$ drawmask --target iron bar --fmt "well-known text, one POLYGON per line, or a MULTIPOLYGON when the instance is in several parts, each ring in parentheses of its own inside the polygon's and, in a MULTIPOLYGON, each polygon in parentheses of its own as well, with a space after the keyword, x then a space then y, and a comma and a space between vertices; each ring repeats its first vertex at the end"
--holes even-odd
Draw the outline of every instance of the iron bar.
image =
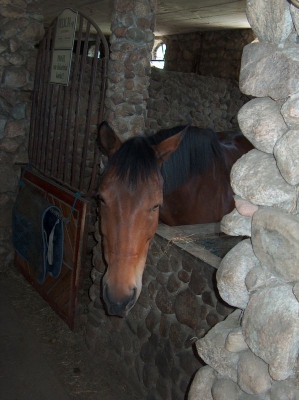
POLYGON ((89 93, 88 112, 86 125, 85 130, 85 134, 83 150, 83 155, 80 180, 79 189, 83 191, 86 163, 87 157, 90 132, 91 119, 94 96, 95 82, 97 70, 98 52, 99 51, 100 39, 98 35, 95 46, 94 56, 92 63, 92 67, 90 80, 89 93))
POLYGON ((71 63, 69 86, 50 83, 50 73, 53 57, 53 50, 57 19, 52 23, 40 44, 36 64, 36 73, 34 83, 33 101, 30 124, 29 145, 29 159, 33 166, 47 177, 62 185, 73 192, 80 191, 83 196, 91 196, 98 171, 97 161, 99 155, 90 124, 97 125, 103 120, 104 101, 107 77, 108 45, 104 36, 100 30, 89 17, 78 11, 77 30, 75 37, 77 41, 71 63), (95 42, 95 50, 92 60, 88 56, 88 50, 91 42, 95 42), (96 34, 91 33, 91 26, 95 29, 96 34), (98 59, 98 53, 101 48, 101 58, 98 59))
MULTIPOLYGON (((37 132, 39 131, 40 121, 41 116, 40 114, 41 112, 39 106, 40 108, 42 93, 41 95, 42 76, 43 75, 39 74, 37 82, 37 93, 35 107, 39 109, 39 112, 36 112, 35 114, 34 129, 33 127, 34 133, 34 137, 32 145, 33 150, 32 155, 32 160, 31 162, 37 165, 37 161, 39 136, 37 132)), ((39 66, 40 68, 40 72, 42 69, 42 63, 44 55, 44 51, 46 43, 46 39, 44 38, 41 43, 41 47, 40 62, 39 66)))
MULTIPOLYGON (((74 65, 74 68, 72 72, 72 86, 70 100, 68 119, 68 126, 66 143, 65 156, 66 160, 69 160, 70 150, 70 143, 71 123, 73 116, 73 109, 75 101, 75 92, 77 85, 77 78, 79 66, 80 50, 82 35, 83 19, 80 15, 79 33, 78 33, 76 49, 74 65)), ((64 181, 69 182, 72 175, 68 173, 68 164, 66 161, 64 168, 64 181)), ((73 154, 74 156, 74 151, 78 151, 75 148, 74 137, 73 140, 73 154)), ((72 166, 70 163, 70 169, 72 166)))
POLYGON ((47 140, 49 120, 50 109, 49 108, 49 80, 50 80, 48 71, 51 64, 52 56, 51 48, 52 26, 48 30, 47 39, 45 69, 45 73, 44 80, 45 78, 44 95, 45 101, 44 114, 42 114, 42 119, 44 122, 41 127, 42 136, 41 141, 41 149, 39 157, 39 165, 41 170, 44 171, 47 148, 46 144, 48 140, 47 140))
POLYGON ((48 58, 49 50, 48 52, 50 41, 50 30, 45 37, 45 41, 43 50, 43 58, 44 62, 43 67, 41 70, 41 83, 42 81, 41 90, 41 108, 39 120, 38 131, 38 136, 37 153, 36 164, 39 169, 41 165, 42 150, 43 152, 42 146, 44 139, 44 128, 46 108, 46 89, 48 77, 48 71, 49 67, 48 64, 49 56, 48 58))
MULTIPOLYGON (((86 62, 88 46, 88 40, 85 40, 88 38, 90 30, 90 23, 88 20, 85 33, 85 37, 83 49, 83 53, 81 57, 82 60, 81 65, 77 96, 76 117, 75 130, 76 150, 77 150, 74 154, 73 159, 73 167, 72 182, 72 186, 75 186, 79 188, 80 191, 78 180, 79 182, 79 175, 78 173, 77 175, 75 170, 78 164, 78 139, 79 125, 78 121, 79 121, 80 99, 80 97, 82 89, 82 83, 84 79, 84 73, 86 62), (76 179, 77 181, 77 186, 76 183, 76 179)), ((80 166, 82 166, 82 159, 81 157, 80 166)))

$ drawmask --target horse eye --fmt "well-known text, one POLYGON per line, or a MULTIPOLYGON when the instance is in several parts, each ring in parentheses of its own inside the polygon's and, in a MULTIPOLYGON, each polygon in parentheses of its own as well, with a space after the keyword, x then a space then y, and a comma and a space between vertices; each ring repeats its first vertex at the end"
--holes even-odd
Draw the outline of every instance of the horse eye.
POLYGON ((101 195, 98 196, 100 202, 104 205, 106 204, 105 201, 101 195))
POLYGON ((157 211, 155 210, 159 209, 160 205, 158 204, 156 205, 152 208, 152 211, 157 211))

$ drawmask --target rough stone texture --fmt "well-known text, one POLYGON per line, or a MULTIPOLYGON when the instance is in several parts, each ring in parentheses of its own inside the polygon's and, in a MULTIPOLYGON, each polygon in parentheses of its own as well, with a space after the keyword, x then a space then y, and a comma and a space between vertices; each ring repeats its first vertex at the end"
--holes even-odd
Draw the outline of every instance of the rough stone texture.
POLYGON ((255 254, 263 265, 267 266, 269 271, 280 279, 287 282, 291 282, 299 280, 299 268, 298 264, 299 256, 299 249, 298 245, 299 237, 299 217, 292 215, 282 213, 274 209, 264 209, 257 212, 253 217, 252 232, 252 241, 253 249, 255 254))
POLYGON ((250 239, 246 239, 236 245, 223 259, 217 272, 217 286, 220 294, 224 301, 231 305, 242 309, 246 308, 249 299, 249 295, 245 283, 245 278, 248 272, 257 265, 259 264, 259 260, 254 255, 250 239))
MULTIPOLYGON (((94 249, 94 267, 91 274, 93 281, 90 291, 91 303, 89 309, 86 342, 94 357, 113 357, 126 373, 130 381, 139 388, 147 400, 182 399, 186 394, 192 377, 203 365, 203 361, 194 355, 194 345, 198 338, 202 337, 216 324, 224 319, 233 309, 224 302, 215 291, 215 277, 216 269, 191 253, 189 247, 182 249, 172 241, 158 233, 151 243, 143 279, 143 287, 140 297, 129 315, 124 319, 106 315, 100 298, 101 282, 105 270, 101 258, 101 241, 94 249), (102 336, 110 341, 107 351, 103 354, 102 336)), ((98 222, 95 226, 95 237, 100 240, 98 222)), ((165 226, 165 230, 170 234, 174 228, 165 226)), ((203 228, 194 225, 194 232, 203 228)))
POLYGON ((239 128, 236 116, 238 111, 249 98, 243 95, 236 85, 227 80, 212 77, 202 76, 192 73, 187 73, 173 72, 152 68, 147 107, 146 134, 153 134, 162 129, 188 123, 192 123, 197 126, 202 127, 208 127, 217 131, 238 130, 239 128))
POLYGON ((283 105, 281 109, 281 113, 285 121, 289 128, 290 129, 297 129, 295 128, 299 126, 299 93, 290 96, 286 102, 283 105))
POLYGON ((254 33, 249 28, 242 30, 229 30, 209 32, 196 32, 188 34, 174 35, 159 38, 159 44, 161 39, 166 44, 165 65, 164 69, 168 71, 184 72, 187 73, 193 72, 205 76, 212 75, 215 77, 233 80, 237 82, 239 77, 241 55, 243 47, 255 39, 254 33), (217 56, 221 53, 221 57, 217 56))
POLYGON ((296 381, 289 379, 291 380, 286 380, 283 382, 274 382, 272 387, 271 390, 271 400, 297 400, 299 397, 299 389, 296 385, 296 381))
POLYGON ((288 129, 288 128, 280 112, 280 109, 276 102, 268 97, 262 98, 254 99, 245 104, 240 110, 238 114, 238 120, 240 128, 249 141, 259 150, 269 153, 273 153, 273 149, 277 141, 288 129))
POLYGON ((217 375, 215 371, 211 367, 205 366, 198 371, 193 379, 191 387, 188 394, 188 400, 198 399, 213 400, 211 390, 214 382, 215 382, 217 375))
POLYGON ((227 234, 227 235, 236 236, 246 236, 250 237, 251 235, 251 224, 252 218, 250 217, 244 216, 240 214, 239 213, 235 208, 232 212, 224 216, 221 221, 221 231, 227 234))
POLYGON ((288 284, 275 286, 263 289, 253 294, 244 313, 243 324, 243 332, 246 342, 253 353, 269 364, 269 371, 272 378, 276 380, 282 380, 286 379, 293 374, 293 370, 295 366, 299 348, 299 342, 298 338, 299 330, 299 305, 292 291, 292 287, 288 284))
POLYGON ((297 300, 299 301, 299 282, 297 282, 293 287, 293 293, 297 300))
POLYGON ((245 353, 241 354, 239 359, 238 366, 238 384, 242 390, 249 394, 259 394, 264 393, 271 388, 271 378, 268 371, 268 365, 263 361, 259 358, 254 355, 251 351, 246 351, 245 353))
POLYGON ((281 0, 276 1, 274 7, 272 0, 265 0, 261 1, 257 0, 251 0, 247 2, 246 13, 249 22, 254 32, 260 41, 275 43, 279 44, 288 38, 293 29, 293 25, 288 2, 281 0))
POLYGON ((273 284, 273 282, 278 282, 278 280, 265 266, 259 265, 249 271, 245 279, 245 284, 249 292, 253 292, 261 288, 269 286, 273 284))
POLYGON ((141 0, 129 2, 130 7, 123 7, 127 2, 114 2, 113 7, 110 42, 111 45, 110 49, 111 53, 108 68, 108 81, 105 104, 106 106, 106 119, 118 134, 125 139, 135 135, 144 133, 146 112, 146 100, 148 97, 148 88, 149 84, 151 52, 154 41, 153 31, 155 24, 155 18, 156 0, 141 0), (143 24, 139 23, 141 17, 148 22, 143 24))
POLYGON ((284 178, 289 184, 294 185, 299 184, 299 158, 298 154, 299 150, 299 130, 289 130, 276 144, 274 150, 274 155, 280 172, 284 178))
POLYGON ((235 193, 243 198, 257 205, 272 206, 280 208, 287 211, 291 211, 294 207, 294 202, 296 202, 296 188, 288 184, 282 177, 276 165, 275 159, 272 155, 264 153, 255 149, 243 156, 236 162, 232 168, 231 175, 231 184, 235 193))
POLYGON ((258 210, 258 206, 255 205, 250 202, 243 199, 239 196, 235 195, 234 197, 236 210, 237 210, 240 215, 248 217, 252 217, 254 213, 258 210))
POLYGON ((5 265, 6 261, 12 257, 11 232, 11 222, 8 227, 8 219, 2 217, 11 215, 11 209, 17 193, 20 168, 13 165, 17 162, 22 163, 28 162, 27 145, 30 117, 31 95, 34 78, 35 60, 37 52, 34 46, 42 38, 44 30, 42 22, 43 19, 39 2, 34 0, 15 1, 13 7, 11 1, 1 1, 0 19, 1 23, 0 42, 0 158, 0 178, 1 216, 0 226, 1 268, 5 265))
MULTIPOLYGON (((236 328, 229 333, 224 346, 226 350, 235 350, 239 356, 238 367, 238 385, 241 389, 236 398, 240 400, 258 399, 263 400, 292 400, 299 399, 298 350, 299 310, 298 238, 299 231, 298 170, 297 162, 299 125, 298 102, 298 82, 294 78, 299 72, 298 42, 299 9, 287 1, 247 0, 247 13, 253 29, 261 42, 248 45, 244 48, 240 78, 240 87, 243 92, 260 98, 252 100, 242 108, 239 114, 240 127, 259 150, 253 150, 237 162, 233 168, 231 176, 232 187, 236 194, 235 199, 237 211, 252 218, 251 238, 254 254, 250 259, 259 261, 254 267, 240 275, 241 285, 246 285, 248 302, 242 320, 242 327, 236 328)), ((233 232, 239 229, 239 219, 234 211, 234 217, 228 216, 229 230, 233 232)), ((220 336, 225 334, 225 329, 207 345, 211 349, 217 348, 220 336)), ((225 358, 222 365, 215 367, 215 361, 207 358, 207 363, 218 371, 228 365, 225 358)), ((218 376, 212 387, 212 394, 218 383, 228 376, 223 374, 218 376)), ((229 391, 223 387, 223 399, 233 398, 229 391)), ((229 297, 235 288, 225 289, 225 295, 229 297)), ((224 217, 222 225, 228 231, 224 217)), ((228 265, 228 269, 236 260, 232 257, 232 261, 228 265)), ((232 377, 229 383, 234 384, 232 377)), ((242 270, 242 263, 238 269, 242 270)), ((222 354, 222 347, 218 352, 222 354)))
POLYGON ((269 43, 263 42, 250 44, 244 47, 242 61, 240 76, 240 89, 245 94, 260 97, 270 97, 276 100, 285 98, 299 91, 299 81, 294 77, 298 76, 299 70, 299 59, 298 44, 288 44, 284 48, 280 48, 276 45, 269 43))
POLYGON ((219 374, 236 382, 237 382, 237 373, 236 369, 239 358, 238 354, 227 351, 224 346, 228 335, 232 330, 240 326, 239 318, 240 316, 240 311, 238 310, 228 316, 226 320, 219 323, 208 332, 204 338, 200 339, 196 342, 196 347, 199 355, 207 364, 215 369, 219 374))
MULTIPOLYGON (((1 193, 11 192, 15 192, 17 188, 18 182, 17 176, 12 164, 6 163, 4 164, 0 164, 0 176, 2 177, 1 182, 1 193)), ((7 199, 7 203, 9 202, 10 198, 8 195, 7 199)))
POLYGON ((299 33, 299 12, 298 7, 292 4, 290 4, 290 10, 292 18, 295 28, 297 32, 297 36, 299 33))
POLYGON ((226 379, 218 379, 214 384, 212 388, 212 394, 213 400, 238 400, 241 392, 240 389, 237 384, 230 380, 226 379))
POLYGON ((195 329, 198 323, 198 301, 196 297, 189 288, 186 290, 181 292, 176 296, 174 307, 177 319, 181 324, 185 324, 191 328, 195 329))
POLYGON ((227 337, 225 344, 225 349, 231 352, 238 352, 243 351, 248 349, 248 347, 245 341, 243 336, 241 327, 232 330, 227 337))

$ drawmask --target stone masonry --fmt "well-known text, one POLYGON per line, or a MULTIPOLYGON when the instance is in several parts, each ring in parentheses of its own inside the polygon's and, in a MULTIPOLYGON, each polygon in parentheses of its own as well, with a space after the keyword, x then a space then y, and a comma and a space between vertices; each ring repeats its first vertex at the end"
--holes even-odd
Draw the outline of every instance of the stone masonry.
POLYGON ((219 323, 203 338, 197 341, 196 345, 199 356, 208 364, 195 375, 188 396, 189 400, 232 400, 257 399, 266 400, 299 399, 299 373, 298 368, 299 336, 299 215, 298 203, 299 165, 299 117, 298 112, 299 86, 298 82, 299 62, 299 9, 286 0, 277 1, 274 8, 272 0, 247 0, 247 17, 260 42, 247 45, 243 53, 240 80, 240 87, 243 93, 256 97, 243 106, 239 112, 238 119, 242 131, 256 148, 237 161, 232 170, 231 181, 235 196, 236 209, 222 220, 222 231, 232 235, 246 235, 250 238, 238 244, 223 258, 217 273, 217 283, 220 295, 228 304, 239 308, 224 321, 219 323))
POLYGON ((11 260, 13 255, 11 244, 11 215, 13 203, 17 193, 19 168, 16 163, 28 163, 27 144, 30 120, 30 114, 36 57, 37 51, 34 46, 42 37, 44 32, 42 15, 39 2, 34 0, 5 0, 0 2, 0 126, 0 205, 1 209, 0 226, 0 265, 5 267, 11 260))
POLYGON ((156 0, 114 0, 111 29, 113 34, 110 37, 111 52, 108 70, 108 83, 106 95, 106 119, 114 130, 124 139, 144 132, 146 112, 146 100, 148 97, 148 91, 150 72, 150 66, 151 52, 154 41, 154 36, 156 0))
POLYGON ((242 52, 244 46, 252 42, 257 37, 251 29, 238 30, 230 30, 207 32, 196 32, 188 34, 166 36, 158 38, 166 44, 165 65, 164 70, 171 71, 193 73, 206 76, 213 76, 219 78, 228 79, 234 82, 238 82, 239 76, 242 52))
POLYGON ((237 117, 238 110, 248 101, 249 97, 242 94, 237 86, 231 82, 227 80, 219 78, 202 76, 192 73, 173 72, 152 68, 149 90, 149 97, 147 100, 147 109, 146 134, 155 134, 158 130, 183 124, 191 123, 197 126, 205 128, 208 127, 217 131, 238 130, 239 128, 237 117))

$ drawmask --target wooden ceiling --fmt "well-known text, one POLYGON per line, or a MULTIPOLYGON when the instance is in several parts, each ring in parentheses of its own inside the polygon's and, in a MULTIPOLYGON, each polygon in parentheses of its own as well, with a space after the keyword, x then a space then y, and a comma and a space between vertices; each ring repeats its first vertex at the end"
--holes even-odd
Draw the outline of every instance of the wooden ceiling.
MULTIPOLYGON (((246 0, 158 0, 157 17, 155 35, 158 36, 192 32, 206 30, 242 29, 250 27, 247 20, 245 13, 246 0)), ((98 25, 104 34, 109 35, 113 0, 63 0, 41 0, 46 25, 49 25, 52 21, 63 9, 68 7, 74 10, 80 10, 92 18, 98 25)))

